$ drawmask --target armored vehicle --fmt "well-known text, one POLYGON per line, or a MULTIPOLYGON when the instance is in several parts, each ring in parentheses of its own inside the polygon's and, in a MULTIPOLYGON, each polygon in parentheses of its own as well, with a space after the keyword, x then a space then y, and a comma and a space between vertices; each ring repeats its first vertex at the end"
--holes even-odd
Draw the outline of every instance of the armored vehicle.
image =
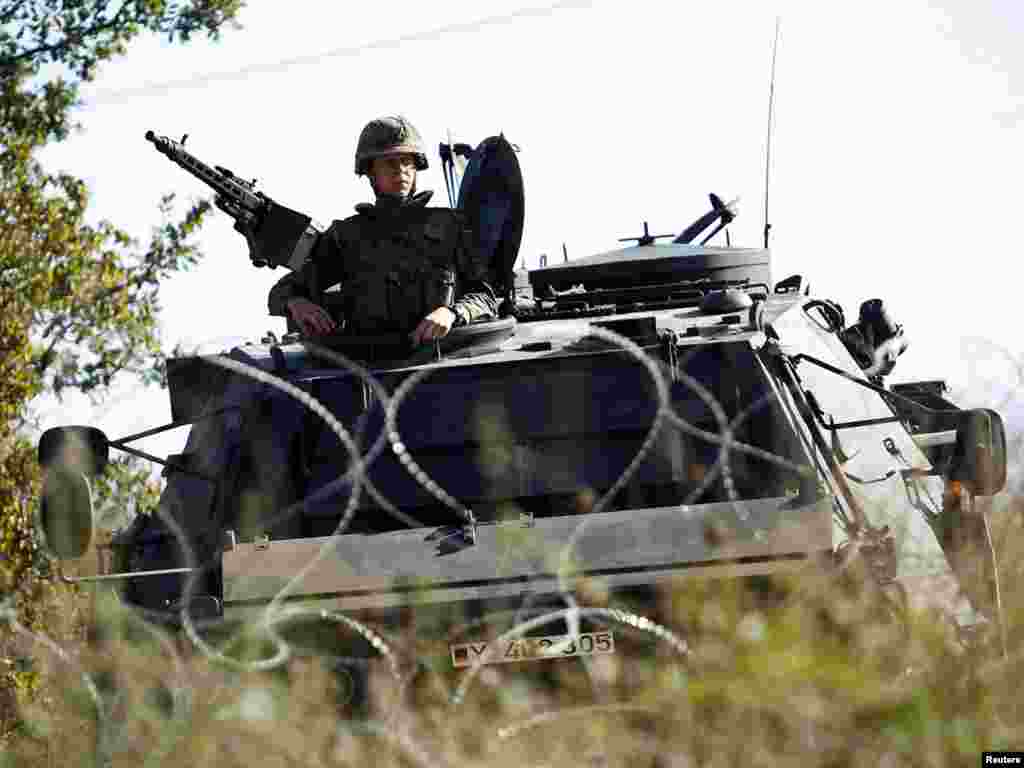
MULTIPOLYGON (((533 610, 585 605, 594 594, 635 596, 662 583, 694 576, 748 577, 863 559, 880 584, 914 588, 922 579, 967 571, 958 557, 988 536, 974 499, 998 493, 1006 481, 1005 435, 999 415, 990 410, 960 410, 946 398, 940 380, 886 386, 884 380, 907 342, 879 299, 863 303, 856 323, 847 325, 840 306, 813 296, 801 275, 776 280, 769 250, 694 243, 709 226, 727 226, 735 212, 712 195, 712 210, 666 243, 646 231, 630 246, 526 272, 513 272, 522 224, 521 183, 508 163, 490 177, 475 153, 461 191, 462 204, 504 274, 502 317, 457 328, 430 348, 409 349, 397 338, 268 339, 215 355, 170 360, 168 374, 173 426, 192 424, 185 450, 165 459, 166 484, 158 515, 141 517, 117 538, 120 557, 99 579, 118 584, 124 600, 154 617, 206 627, 301 605, 340 616, 400 624, 440 649, 451 669, 475 663, 614 652, 620 639, 608 615, 532 629, 533 643, 515 637, 498 642, 478 620, 501 610, 521 618, 533 610), (427 638, 445 624, 416 617, 457 615, 463 629, 427 638)), ((101 470, 108 453, 156 430, 115 441, 86 426, 46 432, 39 446, 48 479, 42 523, 52 548, 64 558, 81 555, 89 538, 88 498, 83 477, 101 470)), ((991 609, 990 569, 967 585, 971 609, 991 609)))

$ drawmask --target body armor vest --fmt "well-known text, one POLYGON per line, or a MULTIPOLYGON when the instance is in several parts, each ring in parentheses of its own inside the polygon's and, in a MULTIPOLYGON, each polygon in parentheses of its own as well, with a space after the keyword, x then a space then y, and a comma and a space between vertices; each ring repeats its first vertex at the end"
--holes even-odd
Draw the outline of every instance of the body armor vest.
POLYGON ((346 332, 361 335, 411 331, 427 314, 441 306, 451 306, 455 295, 456 261, 463 229, 459 215, 450 209, 406 206, 383 210, 367 205, 355 216, 333 223, 331 238, 338 271, 324 269, 318 290, 322 292, 322 304, 339 320, 344 319, 346 332), (331 291, 332 283, 339 283, 340 291, 331 291))

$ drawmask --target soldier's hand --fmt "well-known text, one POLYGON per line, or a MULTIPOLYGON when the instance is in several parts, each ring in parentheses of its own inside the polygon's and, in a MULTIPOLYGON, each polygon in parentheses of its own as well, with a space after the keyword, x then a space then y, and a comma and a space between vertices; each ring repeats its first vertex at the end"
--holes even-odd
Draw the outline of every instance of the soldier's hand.
POLYGON ((456 318, 454 311, 447 307, 439 307, 424 318, 410 335, 414 345, 420 345, 446 336, 455 322, 456 318))
POLYGON ((287 308, 292 318, 304 335, 313 336, 334 332, 337 326, 325 309, 305 298, 295 298, 288 301, 287 308))

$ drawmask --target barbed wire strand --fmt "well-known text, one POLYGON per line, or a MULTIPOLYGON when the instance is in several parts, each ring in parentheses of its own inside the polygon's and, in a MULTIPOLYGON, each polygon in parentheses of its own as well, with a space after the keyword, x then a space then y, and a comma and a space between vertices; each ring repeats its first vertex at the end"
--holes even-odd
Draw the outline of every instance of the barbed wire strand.
MULTIPOLYGON (((422 369, 403 382, 389 402, 379 386, 374 388, 386 403, 386 431, 393 450, 405 468, 423 487, 440 501, 461 514, 467 520, 472 520, 471 513, 432 480, 408 454, 397 428, 397 416, 400 405, 412 390, 428 376, 432 369, 422 369)), ((214 356, 210 361, 275 388, 295 398, 322 418, 338 436, 354 461, 350 473, 357 485, 365 475, 365 465, 347 431, 315 398, 291 384, 260 370, 229 358, 214 356)), ((659 411, 640 450, 613 486, 594 507, 598 511, 627 483, 653 445, 661 426, 661 417, 669 408, 668 390, 660 371, 644 352, 629 339, 605 329, 595 328, 595 335, 622 347, 646 367, 652 375, 659 395, 659 411)), ((274 622, 267 621, 280 602, 325 555, 333 541, 333 536, 340 534, 354 510, 357 493, 353 493, 338 529, 290 582, 277 593, 265 611, 264 629, 271 632, 274 622)), ((692 379, 685 381, 712 409, 720 424, 724 421, 724 412, 712 395, 692 379)), ((561 595, 570 607, 567 616, 570 626, 578 629, 579 607, 562 580, 561 595)), ((288 658, 288 646, 280 636, 273 632, 279 650, 275 656, 262 662, 250 662, 250 665, 281 664, 288 658)), ((563 553, 563 560, 581 534, 585 520, 574 531, 563 553)), ((726 434, 717 464, 727 461, 729 438, 726 434)), ((193 629, 191 639, 208 655, 211 651, 193 629)), ((190 628, 192 623, 187 611, 188 597, 183 602, 182 623, 190 628)), ((357 367, 339 358, 338 363, 355 372, 357 367)), ((183 533, 179 531, 183 549, 190 549, 183 533)), ((369 382, 375 379, 364 368, 360 372, 369 382)), ((356 622, 363 632, 369 632, 368 628, 356 622)), ((195 583, 194 572, 188 582, 195 583)), ((560 569, 560 578, 564 576, 565 569, 560 569)))
MULTIPOLYGON (((336 538, 344 529, 358 505, 359 491, 364 471, 361 457, 346 428, 318 401, 310 395, 289 382, 279 379, 251 366, 227 358, 217 357, 211 361, 237 373, 247 375, 276 388, 294 398, 315 413, 332 429, 349 453, 350 459, 354 464, 355 475, 353 489, 346 510, 334 533, 324 543, 313 557, 277 592, 264 611, 264 627, 283 649, 288 645, 272 628, 279 622, 274 620, 280 604, 289 594, 333 548, 336 538)), ((387 645, 368 627, 353 619, 345 618, 341 623, 353 629, 363 636, 378 650, 387 645)))
MULTIPOLYGON (((737 451, 762 460, 771 460, 778 467, 792 471, 802 476, 813 476, 813 469, 807 465, 796 463, 765 450, 749 446, 749 450, 737 451)), ((776 392, 770 391, 761 396, 758 400, 746 407, 730 421, 728 426, 732 434, 749 418, 757 411, 769 404, 779 396, 776 392)), ((709 469, 698 485, 681 504, 685 505, 693 504, 715 480, 721 471, 721 462, 716 461, 709 469)), ((673 412, 669 412, 668 419, 672 426, 687 432, 693 431, 702 433, 705 431, 694 428, 673 412)), ((705 434, 714 438, 708 442, 717 444, 723 439, 714 433, 705 433, 697 436, 703 438, 705 434)), ((735 451, 740 443, 733 441, 730 447, 735 451)))
POLYGON ((498 729, 497 736, 500 741, 505 741, 516 736, 523 731, 539 726, 550 724, 566 717, 613 713, 638 714, 650 715, 656 717, 663 717, 665 713, 649 705, 641 705, 623 702, 566 707, 552 712, 545 712, 534 715, 498 729))
MULTIPOLYGON (((286 662, 290 655, 289 646, 278 638, 273 638, 277 643, 276 651, 270 658, 248 662, 242 662, 226 655, 208 645, 198 632, 189 612, 190 601, 201 571, 199 564, 194 551, 183 529, 164 508, 164 504, 159 504, 156 511, 176 539, 190 570, 183 591, 179 616, 183 628, 190 641, 208 658, 236 669, 252 671, 266 671, 277 667, 286 662)), ((221 356, 208 356, 206 361, 266 384, 275 386, 298 396, 299 400, 325 419, 331 428, 339 427, 336 433, 353 460, 355 467, 361 470, 360 456, 346 430, 336 419, 311 397, 294 386, 249 365, 221 356)), ((285 586, 290 586, 300 579, 313 565, 309 564, 285 586)), ((270 615, 274 600, 264 612, 264 631, 270 626, 266 619, 270 615)), ((329 539, 321 549, 319 557, 333 540, 329 539)))
POLYGON ((460 515, 465 523, 471 524, 475 521, 472 512, 446 491, 429 476, 412 457, 402 439, 397 427, 398 409, 411 391, 432 373, 434 369, 425 368, 417 371, 402 382, 396 391, 386 411, 386 426, 387 436, 396 457, 409 474, 429 493, 440 502, 460 515))
POLYGON ((651 377, 655 387, 658 399, 658 408, 642 444, 631 461, 613 484, 594 505, 591 511, 591 515, 585 516, 573 530, 559 555, 558 580, 559 590, 564 596, 570 592, 568 579, 572 564, 571 559, 575 548, 589 522, 609 504, 613 502, 615 497, 635 473, 653 446, 659 435, 666 414, 671 408, 671 399, 668 386, 659 368, 654 362, 636 343, 624 336, 603 328, 592 326, 588 331, 597 337, 620 347, 644 366, 651 377))
MULTIPOLYGON (((593 507, 600 512, 629 480, 649 452, 665 422, 682 431, 721 446, 716 464, 708 474, 722 473, 724 483, 729 476, 728 455, 730 449, 753 455, 804 474, 810 469, 753 446, 734 441, 733 430, 756 409, 772 398, 767 395, 729 421, 719 401, 697 381, 683 372, 682 382, 707 404, 722 431, 716 434, 694 427, 673 411, 662 372, 645 352, 628 339, 605 329, 593 328, 591 333, 619 346, 649 369, 658 395, 659 408, 641 448, 607 493, 593 507)), ((298 608, 279 609, 279 604, 323 556, 336 536, 341 534, 353 510, 360 484, 365 482, 372 449, 364 460, 347 431, 320 402, 288 382, 234 360, 219 357, 213 362, 273 387, 296 399, 323 419, 337 435, 353 463, 346 475, 356 485, 341 523, 322 548, 285 587, 277 593, 264 613, 263 629, 269 629, 311 616, 345 626, 363 636, 388 662, 394 678, 401 683, 400 664, 392 646, 369 627, 339 612, 298 608)), ((434 369, 422 369, 405 380, 391 398, 371 373, 341 358, 335 362, 360 376, 372 386, 386 412, 386 428, 373 447, 382 446, 384 437, 408 472, 440 501, 470 520, 470 511, 433 481, 411 457, 396 426, 401 403, 434 369)), ((616 609, 581 607, 562 581, 560 595, 569 607, 518 623, 498 637, 499 643, 520 637, 532 629, 564 618, 578 635, 580 617, 602 617, 652 634, 687 659, 690 651, 684 639, 644 616, 616 609)), ((191 642, 206 656, 245 670, 270 670, 289 659, 289 646, 274 632, 277 652, 272 658, 245 663, 223 655, 200 638, 187 610, 188 600, 183 601, 181 621, 191 642)), ((461 703, 484 661, 476 659, 449 700, 454 706, 461 703)), ((194 567, 196 558, 181 527, 162 508, 158 510, 194 567)), ((587 518, 573 532, 564 554, 580 538, 587 518)), ((199 574, 193 571, 186 589, 187 599, 199 574)), ((731 499, 735 499, 735 486, 726 484, 731 499)), ((489 617, 483 617, 478 623, 488 623, 489 617)), ((523 607, 514 613, 517 620, 523 607)))
MULTIPOLYGON (((423 487, 440 501, 461 514, 468 522, 473 520, 471 512, 433 481, 411 457, 405 447, 397 428, 397 417, 400 406, 409 393, 431 373, 433 369, 422 369, 403 381, 387 405, 386 414, 386 432, 394 452, 406 469, 423 487)), ((595 506, 595 511, 600 511, 603 500, 614 498, 615 493, 629 480, 653 445, 661 426, 661 412, 670 407, 668 389, 660 371, 642 350, 630 340, 616 333, 598 328, 596 335, 621 346, 645 366, 649 366, 659 397, 659 411, 640 450, 613 486, 595 506)), ((365 470, 352 441, 345 439, 349 434, 320 403, 303 391, 262 371, 222 357, 218 363, 275 387, 298 400, 323 418, 336 432, 356 461, 356 483, 365 470)), ((287 591, 303 577, 324 555, 332 540, 333 535, 312 559, 286 587, 279 591, 267 609, 267 615, 272 615, 273 608, 287 591)), ((569 606, 565 614, 572 633, 578 634, 580 609, 573 595, 565 588, 560 591, 569 606)), ((718 406, 719 422, 725 422, 724 411, 705 389, 702 398, 718 406)), ((575 538, 585 523, 581 523, 574 531, 566 548, 570 551, 575 538)), ((349 628, 356 628, 362 634, 370 630, 354 619, 349 628)), ((720 453, 719 462, 727 460, 728 434, 726 444, 720 453)), ((389 656, 394 674, 398 674, 393 658, 389 656)), ((351 502, 343 521, 354 508, 351 502)), ((594 681, 588 665, 587 671, 593 687, 594 681)), ((284 645, 284 639, 276 636, 276 641, 284 645)), ((648 619, 638 618, 639 626, 648 619)), ((336 536, 344 528, 340 523, 336 536)))
MULTIPOLYGON (((387 441, 386 433, 383 429, 367 452, 363 461, 363 475, 362 484, 368 496, 388 514, 411 528, 420 528, 425 527, 420 521, 396 507, 377 488, 365 471, 379 455, 387 441)), ((359 364, 335 351, 306 341, 303 346, 310 352, 329 361, 355 375, 373 389, 374 393, 381 404, 382 410, 386 408, 391 399, 387 391, 371 373, 359 364)), ((291 505, 267 523, 268 528, 289 519, 293 515, 304 511, 308 506, 324 499, 342 488, 351 481, 359 468, 357 464, 334 480, 326 484, 301 500, 291 505)))

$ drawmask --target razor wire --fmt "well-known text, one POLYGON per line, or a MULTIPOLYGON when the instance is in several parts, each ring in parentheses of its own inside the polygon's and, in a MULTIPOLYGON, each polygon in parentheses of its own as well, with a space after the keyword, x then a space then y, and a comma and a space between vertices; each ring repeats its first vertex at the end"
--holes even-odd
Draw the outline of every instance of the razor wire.
MULTIPOLYGON (((263 371, 226 358, 213 358, 212 362, 271 386, 296 399, 323 419, 339 438, 353 460, 353 466, 348 473, 356 484, 341 522, 334 533, 311 560, 272 600, 264 615, 264 628, 278 645, 278 653, 268 661, 251 663, 253 668, 264 666, 271 668, 287 661, 290 646, 272 629, 277 622, 272 618, 268 621, 271 610, 326 554, 335 536, 343 531, 356 507, 359 483, 364 478, 366 465, 344 427, 314 398, 303 390, 263 371)), ((398 460, 416 481, 441 503, 457 512, 468 522, 473 523, 472 512, 444 490, 415 462, 403 442, 397 427, 398 412, 404 400, 433 370, 422 369, 404 380, 390 399, 381 386, 373 386, 386 410, 386 435, 398 460)), ((641 348, 629 339, 613 332, 595 327, 590 330, 596 335, 621 347, 649 370, 660 398, 658 412, 643 444, 627 467, 612 486, 595 505, 593 511, 598 513, 631 478, 653 446, 658 436, 665 413, 671 409, 667 386, 660 371, 641 348)), ((560 593, 570 606, 563 614, 577 630, 579 617, 595 611, 609 610, 608 616, 655 633, 667 632, 676 648, 685 648, 685 642, 647 619, 613 609, 579 608, 563 581, 560 593)), ((698 385, 695 389, 711 410, 725 433, 716 466, 726 465, 731 437, 723 410, 711 394, 688 375, 683 384, 698 385)), ((346 625, 366 638, 370 644, 390 660, 393 676, 400 680, 394 658, 386 644, 367 627, 353 619, 347 619, 346 625)), ((182 619, 193 642, 207 656, 210 650, 195 631, 187 612, 188 598, 183 601, 182 619)), ((338 355, 334 361, 374 385, 374 376, 338 355)), ((574 531, 564 551, 570 553, 585 524, 586 518, 574 531)), ((735 499, 735 489, 729 484, 730 497, 735 499)), ((320 612, 320 618, 327 619, 329 612, 320 612)), ((189 579, 190 586, 196 576, 194 572, 189 579)), ((289 612, 282 619, 297 615, 289 612)), ((462 698, 457 691, 454 700, 462 698)), ((728 476, 727 465, 722 475, 728 476)), ((215 651, 221 659, 228 658, 215 651)))
MULTIPOLYGON (((297 387, 251 366, 226 358, 218 357, 210 360, 216 364, 274 387, 296 399, 325 421, 338 437, 349 454, 354 465, 351 471, 354 475, 353 491, 334 534, 322 545, 316 554, 274 597, 264 611, 264 628, 269 636, 278 643, 278 653, 264 664, 276 666, 289 658, 289 646, 273 629, 275 624, 288 620, 293 614, 286 612, 280 617, 274 615, 280 603, 297 584, 326 556, 334 542, 334 538, 344 530, 358 506, 359 490, 364 473, 362 459, 357 448, 343 425, 320 403, 310 395, 297 387)), ((393 657, 386 643, 364 624, 348 617, 340 622, 364 637, 374 648, 384 653, 391 662, 393 657)), ((190 629, 190 639, 206 653, 206 644, 195 632, 187 609, 189 592, 187 590, 181 613, 183 623, 190 629)), ((334 620, 334 615, 329 612, 321 612, 321 619, 334 620)), ((189 585, 193 583, 196 576, 194 572, 190 574, 189 585)), ((216 652, 221 659, 228 658, 216 652)), ((183 541, 183 546, 187 547, 187 541, 183 541)))
MULTIPOLYGON (((563 594, 568 592, 567 580, 572 553, 588 522, 614 500, 616 495, 630 480, 650 451, 659 435, 664 421, 672 409, 669 388, 656 361, 631 339, 604 328, 592 326, 589 333, 621 348, 643 366, 652 379, 658 399, 658 407, 643 443, 629 464, 619 477, 594 505, 590 516, 585 517, 574 530, 560 555, 560 564, 558 572, 559 588, 563 594)), ((729 501, 736 501, 736 494, 729 467, 729 450, 733 442, 733 436, 723 408, 714 396, 695 379, 681 370, 683 366, 674 372, 687 387, 691 390, 707 405, 722 431, 719 444, 720 449, 714 467, 720 468, 729 501)), ((706 475, 699 487, 700 494, 710 483, 706 475)), ((689 426, 682 418, 673 413, 678 424, 689 426)))
MULTIPOLYGON (((279 604, 288 594, 328 553, 335 539, 347 526, 358 505, 360 485, 365 475, 364 463, 355 444, 345 428, 323 405, 310 395, 292 384, 238 361, 217 356, 209 358, 210 362, 273 387, 294 398, 322 419, 341 441, 352 461, 353 490, 341 519, 335 531, 320 548, 317 553, 274 597, 264 611, 262 629, 267 637, 276 644, 277 652, 269 659, 247 663, 239 662, 210 647, 199 635, 188 611, 189 599, 198 576, 194 555, 182 529, 167 514, 161 514, 186 556, 193 570, 189 575, 183 595, 180 619, 188 637, 205 656, 236 668, 264 671, 275 668, 286 662, 291 655, 291 647, 276 630, 279 626, 311 616, 341 625, 361 636, 388 661, 393 676, 401 687, 403 680, 395 653, 384 639, 366 624, 337 612, 302 609, 278 609, 279 604)), ((386 393, 378 384, 376 388, 387 405, 386 393)), ((358 366, 351 364, 350 369, 359 374, 358 366)), ((339 355, 336 362, 343 362, 339 355)), ((363 371, 368 379, 373 379, 363 371)))
MULTIPOLYGON (((385 434, 381 432, 368 450, 361 467, 358 463, 334 480, 317 489, 314 493, 290 505, 266 524, 268 528, 288 519, 303 510, 308 505, 328 497, 345 486, 358 473, 362 475, 362 481, 368 496, 387 513, 410 527, 424 527, 420 522, 394 505, 379 491, 363 469, 372 463, 383 448, 386 438, 385 434)), ((391 398, 386 389, 369 371, 354 361, 335 351, 307 341, 305 345, 308 350, 356 376, 372 389, 382 406, 386 407, 391 398)), ((272 386, 281 379, 272 377, 260 379, 272 386)), ((301 397, 297 398, 301 404, 307 395, 303 392, 301 397)))
POLYGON ((385 639, 374 630, 367 625, 338 612, 321 609, 291 608, 282 611, 273 617, 271 626, 275 628, 293 621, 314 617, 326 622, 341 625, 364 637, 371 646, 387 660, 393 676, 400 681, 402 677, 398 658, 385 639))
MULTIPOLYGON (((683 384, 696 394, 709 409, 720 430, 718 446, 720 450, 713 468, 719 470, 726 493, 729 501, 735 501, 737 497, 728 458, 734 442, 732 428, 721 405, 711 392, 696 379, 685 372, 685 365, 680 365, 675 372, 683 384)), ((705 487, 710 487, 710 481, 705 477, 700 484, 682 504, 686 505, 693 502, 703 494, 705 487)), ((676 416, 675 421, 686 423, 681 417, 676 416)), ((651 360, 652 371, 657 369, 651 360)))
MULTIPOLYGON (((226 358, 214 358, 210 361, 235 373, 245 373, 261 383, 268 384, 296 399, 325 422, 339 438, 355 464, 354 471, 353 488, 343 514, 334 534, 337 534, 345 529, 358 506, 361 487, 363 481, 362 460, 358 448, 352 440, 347 430, 335 416, 316 399, 293 384, 266 373, 259 369, 251 370, 251 366, 226 358)), ((330 549, 333 542, 333 537, 328 537, 315 556, 283 587, 279 590, 265 610, 268 615, 274 612, 282 600, 286 599, 289 594, 324 557, 330 549)))
POLYGON ((460 515, 466 523, 472 525, 475 521, 472 511, 463 505, 440 486, 416 463, 402 440, 397 428, 397 418, 399 407, 409 393, 431 373, 432 369, 425 368, 418 371, 403 381, 388 404, 386 412, 386 435, 396 457, 409 474, 429 493, 440 502, 460 515))
MULTIPOLYGON (((542 616, 551 612, 547 607, 534 607, 532 603, 539 595, 534 591, 525 596, 522 604, 517 608, 499 611, 492 611, 470 622, 465 622, 450 629, 448 635, 448 642, 472 630, 480 627, 492 625, 504 617, 510 617, 513 628, 521 623, 521 617, 528 615, 542 616)), ((566 603, 566 623, 570 636, 578 636, 580 632, 580 608, 574 595, 569 592, 558 593, 558 597, 566 603)), ((585 656, 578 657, 582 664, 593 693, 596 697, 599 692, 597 683, 585 656)))
MULTIPOLYGON (((544 712, 524 718, 497 729, 496 736, 499 743, 503 744, 522 733, 539 727, 563 722, 569 718, 590 717, 594 715, 621 715, 644 716, 654 719, 666 720, 667 713, 652 706, 627 702, 614 702, 610 703, 561 707, 553 711, 544 712)), ((634 763, 640 755, 651 755, 654 765, 660 765, 661 745, 653 744, 643 740, 629 744, 628 754, 634 763)), ((587 751, 585 758, 592 766, 608 766, 603 759, 605 755, 600 748, 596 749, 592 748, 587 751)), ((603 745, 607 744, 609 733, 603 729, 597 736, 598 741, 603 745)))
MULTIPOLYGON (((671 400, 668 387, 656 363, 632 340, 607 329, 592 326, 590 330, 593 335, 622 348, 644 366, 652 379, 658 399, 658 407, 644 440, 631 461, 613 484, 594 504, 590 515, 584 517, 574 529, 559 556, 558 579, 559 591, 570 607, 567 614, 569 623, 578 630, 579 609, 571 595, 568 579, 573 551, 582 535, 587 523, 607 506, 630 480, 650 451, 659 436, 666 411, 670 409, 671 400)), ((587 666, 588 678, 594 683, 587 666)))
MULTIPOLYGON (((815 475, 813 468, 805 464, 799 464, 769 451, 736 439, 731 435, 728 450, 749 455, 784 469, 806 476, 815 475)), ((725 414, 716 398, 697 380, 685 373, 686 356, 680 360, 676 373, 684 385, 694 390, 706 405, 707 404, 720 428, 722 428, 725 414), (714 402, 714 406, 710 405, 709 400, 714 402)), ((674 409, 669 409, 666 415, 669 424, 683 433, 721 447, 727 442, 724 434, 707 431, 691 424, 677 414, 674 409)), ((728 425, 732 433, 756 411, 765 406, 774 399, 779 399, 779 393, 770 390, 740 411, 728 425)), ((717 474, 719 462, 716 462, 709 471, 717 474)))
MULTIPOLYGON (((777 467, 791 471, 803 477, 814 476, 814 472, 808 465, 796 463, 765 450, 731 439, 737 429, 754 413, 778 398, 778 393, 772 391, 764 394, 753 403, 747 406, 727 424, 730 436, 729 449, 773 464, 777 467)), ((670 425, 686 433, 714 444, 722 444, 724 449, 725 438, 714 433, 709 433, 687 423, 671 410, 667 416, 670 425)), ((716 461, 705 474, 701 481, 682 503, 682 505, 692 504, 703 494, 724 470, 726 465, 722 462, 716 461)))
MULTIPOLYGON (((200 634, 187 607, 201 570, 184 531, 161 506, 157 512, 178 542, 192 571, 186 580, 179 617, 188 640, 207 658, 240 671, 269 671, 287 662, 293 651, 278 631, 289 623, 311 618, 340 625, 359 635, 388 662, 392 677, 403 687, 422 665, 417 665, 409 675, 403 677, 395 646, 367 625, 337 611, 281 607, 281 603, 328 552, 336 536, 342 535, 357 507, 360 489, 365 486, 378 504, 397 519, 418 525, 416 520, 398 509, 372 486, 367 469, 387 441, 400 464, 433 497, 471 523, 472 512, 440 486, 415 462, 398 429, 398 413, 403 402, 434 369, 422 369, 405 379, 391 396, 371 373, 337 353, 309 346, 370 385, 385 411, 385 428, 364 456, 344 426, 320 402, 294 384, 236 360, 219 356, 207 358, 210 362, 274 388, 297 400, 323 421, 338 438, 349 457, 351 467, 346 472, 313 495, 287 507, 278 517, 296 513, 315 498, 323 498, 347 482, 352 482, 352 491, 339 525, 309 562, 275 595, 264 611, 261 629, 276 647, 271 657, 249 662, 237 660, 210 646, 200 634)), ((714 395, 684 371, 675 371, 680 381, 707 405, 720 429, 718 433, 701 430, 675 413, 664 377, 656 362, 631 340, 606 329, 592 327, 588 332, 619 347, 645 367, 653 380, 659 408, 640 448, 609 490, 594 504, 591 512, 602 512, 630 480, 650 452, 665 425, 720 447, 716 460, 691 496, 698 498, 720 475, 730 501, 737 500, 729 464, 730 450, 748 454, 805 476, 814 469, 735 439, 735 429, 756 410, 778 395, 772 391, 730 420, 714 395)), ((684 638, 646 617, 614 608, 580 607, 565 581, 565 568, 559 568, 560 596, 569 607, 521 622, 517 610, 515 625, 500 636, 499 641, 517 638, 535 628, 564 618, 578 634, 580 618, 604 618, 644 632, 667 644, 685 660, 691 652, 684 638)), ((461 703, 484 661, 478 657, 448 701, 455 706, 461 703)), ((561 555, 565 564, 591 516, 585 516, 575 528, 561 555)), ((175 655, 176 676, 181 681, 180 657, 175 655)), ((402 695, 398 695, 393 715, 397 715, 402 695)), ((174 714, 179 713, 177 696, 174 714)))
POLYGON ((659 717, 665 714, 661 711, 651 706, 620 702, 608 704, 569 707, 550 712, 545 712, 523 719, 512 724, 498 729, 497 736, 500 741, 505 741, 526 730, 551 723, 569 716, 585 716, 596 713, 618 713, 641 714, 659 717))

